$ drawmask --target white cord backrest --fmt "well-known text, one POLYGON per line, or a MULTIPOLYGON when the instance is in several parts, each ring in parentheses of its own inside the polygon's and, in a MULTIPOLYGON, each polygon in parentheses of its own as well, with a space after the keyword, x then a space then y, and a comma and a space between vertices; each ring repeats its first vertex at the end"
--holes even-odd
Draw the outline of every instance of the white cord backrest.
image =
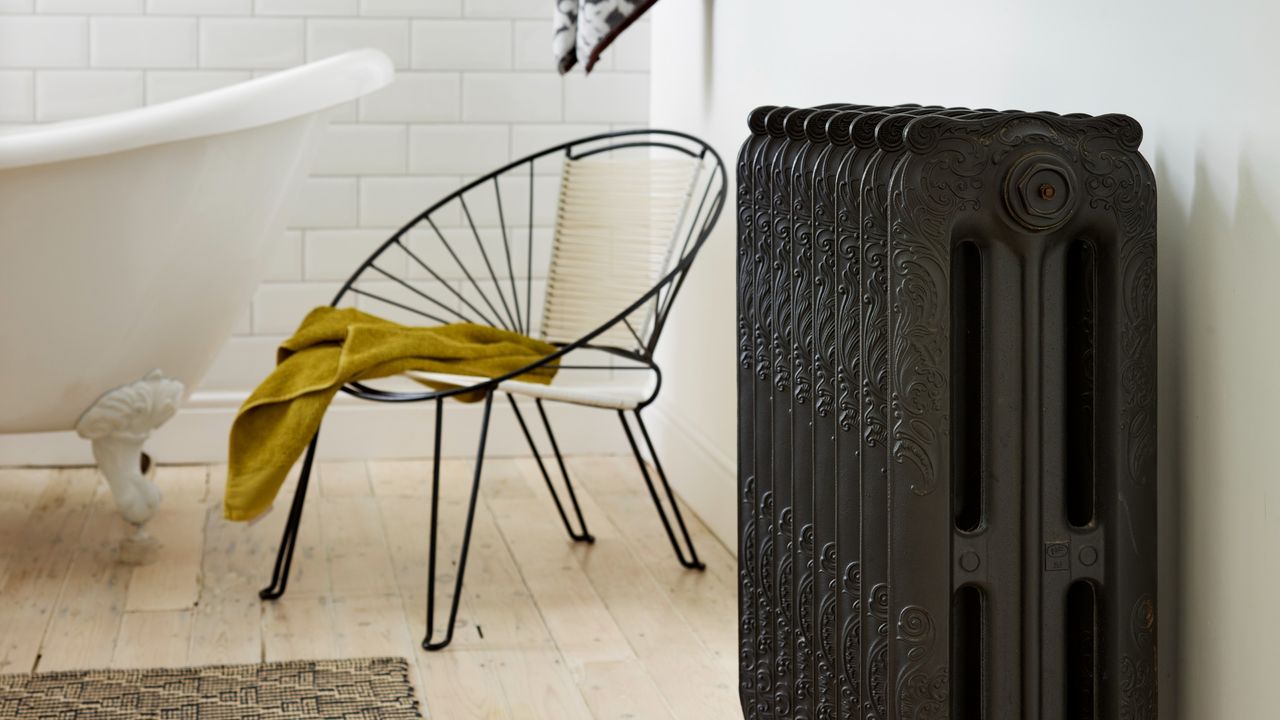
MULTIPOLYGON (((647 292, 678 262, 693 191, 702 170, 702 158, 641 156, 615 157, 603 153, 580 159, 565 158, 541 329, 543 337, 550 342, 572 342, 609 320, 647 292)), ((630 348, 639 347, 651 331, 660 296, 627 316, 628 324, 617 325, 592 342, 630 348)))

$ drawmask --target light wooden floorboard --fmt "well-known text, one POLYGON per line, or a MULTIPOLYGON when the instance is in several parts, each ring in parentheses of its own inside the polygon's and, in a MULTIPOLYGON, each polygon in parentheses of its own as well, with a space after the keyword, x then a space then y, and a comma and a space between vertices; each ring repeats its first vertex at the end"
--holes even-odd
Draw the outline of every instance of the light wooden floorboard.
POLYGON ((226 521, 216 507, 206 507, 204 521, 204 548, 199 599, 193 615, 190 660, 193 664, 228 664, 258 662, 262 657, 263 644, 260 602, 256 596, 262 570, 271 560, 270 552, 275 540, 264 536, 268 527, 260 525, 246 527, 241 524, 226 521))
POLYGON ((189 610, 195 606, 200 594, 200 573, 203 551, 206 508, 203 502, 196 503, 180 500, 171 503, 148 524, 148 532, 157 538, 165 538, 152 562, 135 568, 131 577, 126 604, 126 611, 189 610))
POLYGON ((26 672, 36 668, 43 639, 49 627, 53 609, 59 597, 76 553, 78 539, 90 513, 97 487, 93 476, 85 471, 58 470, 49 472, 47 482, 33 502, 26 518, 21 522, 15 543, 7 547, 7 576, 0 590, 0 673, 26 672))
POLYGON ((514 718, 534 720, 589 720, 592 715, 561 654, 552 650, 518 650, 494 654, 498 678, 514 718))
POLYGON ((688 572, 679 565, 634 461, 630 458, 606 457, 572 458, 569 471, 582 479, 589 489, 588 497, 618 529, 620 536, 635 555, 651 572, 661 590, 707 648, 711 650, 723 672, 737 671, 737 594, 736 559, 686 507, 682 506, 688 529, 701 559, 708 566, 704 572, 688 572))
POLYGON ((115 547, 127 534, 128 526, 120 521, 109 493, 100 490, 79 541, 51 622, 41 644, 39 670, 47 671, 106 666, 111 662, 134 567, 114 562, 115 547))
POLYGON ((637 660, 594 662, 583 665, 577 680, 580 689, 594 718, 598 720, 667 720, 676 717, 641 661, 637 660))
POLYGON ((338 645, 329 597, 325 595, 301 595, 286 602, 264 603, 262 625, 264 660, 272 662, 313 658, 333 658, 338 656, 338 645))
MULTIPOLYGON (((646 566, 637 558, 621 533, 588 493, 579 493, 580 506, 598 542, 575 553, 581 568, 657 688, 676 717, 691 719, 731 716, 737 706, 736 683, 727 682, 717 667, 717 656, 693 631, 646 566)), ((535 463, 531 460, 522 464, 529 487, 546 486, 535 463)), ((669 564, 679 566, 668 557, 669 564)))
POLYGON ((322 494, 327 497, 362 496, 372 495, 372 489, 370 485, 367 463, 355 461, 339 461, 318 463, 319 483, 322 494))
POLYGON ((424 696, 430 717, 441 719, 458 718, 493 720, 522 720, 514 715, 501 684, 497 681, 500 658, 497 654, 484 651, 458 650, 432 653, 418 653, 420 695, 424 696))
MULTIPOLYGON (((225 468, 218 466, 161 466, 156 477, 166 499, 148 529, 163 544, 153 564, 134 568, 117 562, 116 546, 128 531, 93 469, 0 469, 0 672, 191 665, 370 656, 410 657, 418 693, 432 718, 656 720, 736 718, 736 572, 733 558, 690 513, 686 517, 709 571, 699 574, 678 567, 635 465, 627 457, 571 457, 570 471, 596 545, 570 542, 534 460, 486 459, 453 644, 443 652, 424 652, 431 461, 321 462, 311 482, 287 594, 279 602, 260 602, 298 480, 296 467, 286 481, 273 511, 254 524, 229 523, 220 514, 225 468)), ((453 592, 474 465, 468 460, 442 461, 436 607, 437 635, 442 634, 453 592)), ((546 466, 566 502, 558 468, 551 459, 546 466)))
POLYGON ((489 502, 496 521, 511 550, 526 585, 530 590, 558 648, 574 668, 588 662, 621 661, 636 657, 629 642, 578 562, 556 519, 545 513, 531 512, 527 501, 495 499, 489 502))
POLYGON ((192 613, 188 610, 126 612, 123 616, 111 663, 112 668, 177 667, 187 665, 192 623, 192 613))

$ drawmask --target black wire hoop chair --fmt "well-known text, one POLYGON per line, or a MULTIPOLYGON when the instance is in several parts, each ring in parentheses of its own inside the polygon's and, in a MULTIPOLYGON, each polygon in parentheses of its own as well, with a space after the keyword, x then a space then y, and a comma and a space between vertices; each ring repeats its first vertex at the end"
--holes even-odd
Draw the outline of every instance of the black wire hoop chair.
MULTIPOLYGON (((494 397, 505 393, 570 540, 593 543, 543 402, 563 402, 615 410, 677 560, 686 568, 704 570, 641 414, 661 390, 662 376, 653 352, 695 257, 717 221, 726 199, 727 179, 724 163, 712 147, 692 135, 666 130, 631 130, 591 136, 547 148, 470 182, 426 209, 386 240, 356 269, 331 302, 331 306, 354 306, 408 324, 478 323, 540 337, 558 348, 553 354, 498 378, 414 374, 416 379, 454 383, 445 390, 432 390, 415 383, 388 388, 355 381, 341 389, 349 395, 379 403, 436 402, 430 514, 425 650, 439 650, 451 642, 461 597, 494 397), (483 393, 482 419, 452 601, 443 638, 434 640, 435 598, 443 401, 460 393, 483 393), (549 440, 573 516, 572 521, 514 395, 531 396, 549 440), (559 363, 556 382, 549 386, 518 381, 515 377, 550 363, 559 363), (610 378, 609 391, 560 384, 563 377, 593 374, 610 378), (658 477, 655 484, 627 416, 633 416, 658 477), (647 372, 647 386, 616 383, 616 379, 647 372), (569 354, 589 356, 586 362, 568 362, 569 354), (556 203, 536 201, 554 194, 556 203)), ((320 432, 307 448, 269 586, 259 592, 261 599, 276 600, 285 593, 320 432)))

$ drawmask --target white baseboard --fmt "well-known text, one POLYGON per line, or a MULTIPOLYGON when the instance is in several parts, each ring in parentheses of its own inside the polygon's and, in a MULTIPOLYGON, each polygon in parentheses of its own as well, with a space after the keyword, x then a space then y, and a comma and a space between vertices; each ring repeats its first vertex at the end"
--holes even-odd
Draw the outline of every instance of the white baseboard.
MULTIPOLYGON (((322 459, 389 459, 430 457, 433 448, 434 404, 385 405, 366 402, 339 395, 327 413, 317 454, 322 459)), ((236 410, 247 395, 234 392, 195 392, 175 417, 154 433, 145 446, 148 453, 161 463, 220 463, 226 460, 228 433, 236 410)), ((623 431, 610 411, 548 402, 546 407, 562 451, 567 454, 630 454, 623 431)), ((57 466, 93 464, 90 445, 72 431, 0 436, 0 466, 57 466)), ((442 442, 442 456, 451 457, 475 456, 482 405, 447 402, 444 413, 446 422, 442 442)), ((527 456, 528 447, 505 397, 495 399, 486 456, 527 456)), ((551 452, 532 403, 520 401, 523 414, 543 452, 551 452)))
MULTIPOLYGON (((736 472, 732 461, 716 451, 701 433, 656 406, 645 415, 673 489, 731 552, 737 547, 736 472)), ((364 402, 340 394, 327 413, 318 450, 319 459, 402 459, 430 457, 434 428, 434 405, 428 404, 387 405, 364 402)), ((227 439, 232 420, 246 394, 230 392, 196 392, 170 421, 154 433, 145 446, 148 453, 160 463, 225 463, 227 439)), ((623 432, 612 411, 549 402, 546 407, 562 451, 567 454, 631 454, 623 432)), ((0 466, 69 466, 94 464, 89 443, 72 431, 0 436, 0 466)), ((442 440, 443 457, 472 457, 476 453, 482 405, 448 402, 445 407, 446 424, 442 440)), ((505 397, 495 397, 486 457, 528 456, 528 447, 505 397)), ((522 411, 543 453, 551 452, 532 402, 521 401, 522 411)))
POLYGON ((647 424, 651 427, 664 469, 674 490, 731 552, 736 554, 737 542, 737 478, 735 461, 717 450, 703 434, 680 418, 655 405, 651 412, 646 412, 647 424))

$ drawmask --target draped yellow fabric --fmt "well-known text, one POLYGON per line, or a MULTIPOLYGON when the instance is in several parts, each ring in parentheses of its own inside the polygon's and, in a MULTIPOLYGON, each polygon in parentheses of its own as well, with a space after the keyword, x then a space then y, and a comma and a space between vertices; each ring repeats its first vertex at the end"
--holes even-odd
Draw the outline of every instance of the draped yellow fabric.
MULTIPOLYGON (((257 388, 240 409, 231 429, 224 515, 229 520, 249 521, 269 509, 289 469, 308 445, 334 395, 345 383, 395 375, 411 370, 488 377, 496 377, 520 369, 557 350, 555 346, 510 331, 467 323, 428 327, 408 327, 350 308, 321 307, 310 312, 293 336, 279 346, 276 368, 257 388)), ((556 370, 553 364, 519 376, 522 381, 550 383, 556 370)), ((477 395, 458 399, 477 400, 477 395)))

